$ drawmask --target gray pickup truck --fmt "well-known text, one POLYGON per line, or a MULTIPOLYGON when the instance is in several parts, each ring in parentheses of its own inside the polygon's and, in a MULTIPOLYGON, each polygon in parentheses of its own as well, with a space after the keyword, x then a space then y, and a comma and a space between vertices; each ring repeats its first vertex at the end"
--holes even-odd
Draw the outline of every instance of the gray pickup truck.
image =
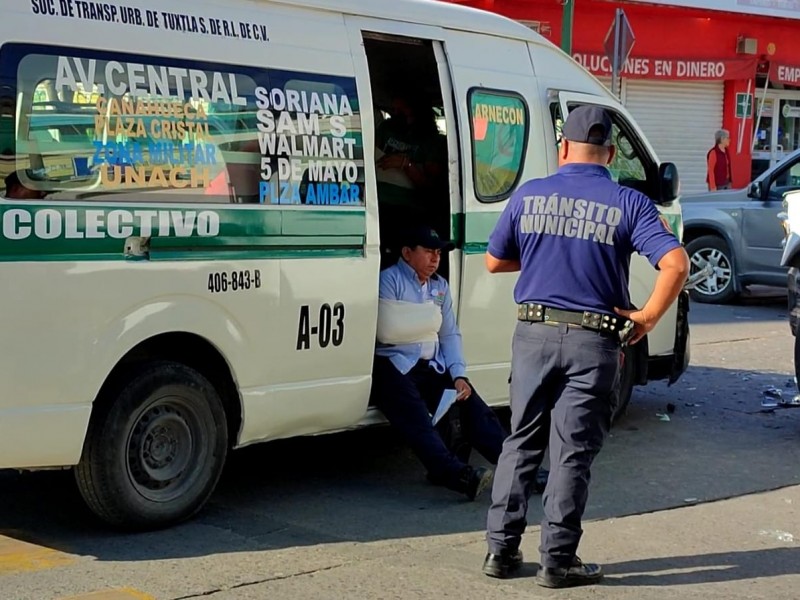
POLYGON ((800 189, 800 151, 796 151, 758 177, 744 189, 719 191, 681 197, 684 226, 684 242, 691 261, 691 274, 705 270, 708 275, 691 290, 691 297, 698 302, 725 303, 732 301, 749 285, 786 286, 788 268, 781 266, 782 244, 784 233, 778 214, 783 210, 784 195, 788 192, 800 189))

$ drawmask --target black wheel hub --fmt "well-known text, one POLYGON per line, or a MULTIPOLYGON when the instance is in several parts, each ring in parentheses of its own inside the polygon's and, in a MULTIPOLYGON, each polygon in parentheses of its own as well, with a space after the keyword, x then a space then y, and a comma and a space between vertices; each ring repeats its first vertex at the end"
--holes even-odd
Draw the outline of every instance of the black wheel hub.
POLYGON ((194 411, 181 397, 164 397, 150 404, 139 416, 129 438, 127 449, 127 463, 129 475, 135 489, 150 501, 167 502, 181 495, 196 479, 198 462, 197 445, 201 430, 200 421, 194 411))

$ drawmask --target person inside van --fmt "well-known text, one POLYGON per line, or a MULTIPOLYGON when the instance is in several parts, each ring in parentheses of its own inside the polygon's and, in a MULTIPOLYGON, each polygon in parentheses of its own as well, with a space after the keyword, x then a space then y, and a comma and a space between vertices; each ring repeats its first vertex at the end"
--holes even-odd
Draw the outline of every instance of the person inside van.
POLYGON ((231 148, 229 154, 234 152, 243 154, 258 155, 244 162, 235 162, 226 158, 225 167, 212 180, 209 185, 204 191, 205 195, 233 197, 235 203, 259 203, 259 185, 261 181, 260 156, 260 148, 258 139, 252 139, 239 142, 231 148))
POLYGON ((389 111, 391 116, 380 124, 376 133, 378 180, 398 188, 392 192, 412 204, 414 195, 409 190, 423 191, 435 185, 436 179, 440 177, 446 165, 446 148, 443 137, 439 132, 431 105, 421 97, 405 93, 394 95, 389 111))
POLYGON ((436 274, 442 253, 453 249, 452 243, 442 240, 432 227, 419 226, 404 232, 402 246, 402 256, 395 265, 383 271, 380 276, 378 329, 372 393, 374 402, 428 470, 428 478, 431 482, 464 494, 472 501, 490 484, 493 473, 488 467, 472 467, 467 463, 469 452, 447 445, 432 421, 443 397, 456 397, 447 414, 451 418, 442 422, 459 427, 462 440, 477 450, 490 464, 496 464, 507 434, 494 412, 483 401, 466 378, 461 335, 456 322, 448 281, 436 274))
POLYGON ((31 189, 22 184, 16 170, 5 177, 5 197, 9 199, 17 199, 32 200, 45 198, 47 194, 45 191, 31 189))
POLYGON ((385 246, 399 251, 397 232, 422 223, 432 223, 442 236, 448 232, 441 230, 449 216, 447 186, 447 152, 446 137, 439 132, 431 104, 420 95, 402 91, 394 95, 389 109, 390 117, 379 124, 376 133, 376 168, 377 188, 381 217, 381 238, 385 246))

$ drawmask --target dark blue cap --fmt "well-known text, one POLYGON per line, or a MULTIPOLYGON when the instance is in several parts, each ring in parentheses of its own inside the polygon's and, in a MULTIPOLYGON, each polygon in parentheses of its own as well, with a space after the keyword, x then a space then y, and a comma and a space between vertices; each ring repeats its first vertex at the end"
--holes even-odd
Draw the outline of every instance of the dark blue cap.
POLYGON ((575 142, 604 146, 611 146, 612 121, 607 111, 599 106, 583 105, 571 110, 562 128, 562 135, 564 139, 575 142))
POLYGON ((454 249, 454 243, 441 239, 437 232, 433 228, 426 226, 419 226, 408 229, 404 236, 404 245, 413 248, 419 246, 428 249, 449 251, 454 249))

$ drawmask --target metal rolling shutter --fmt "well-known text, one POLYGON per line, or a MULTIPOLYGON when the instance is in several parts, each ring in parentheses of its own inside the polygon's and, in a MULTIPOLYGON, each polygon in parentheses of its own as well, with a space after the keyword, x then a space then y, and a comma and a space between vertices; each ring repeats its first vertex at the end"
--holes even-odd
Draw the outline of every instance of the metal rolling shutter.
MULTIPOLYGON (((677 164, 681 182, 681 192, 686 195, 706 191, 706 154, 714 144, 714 133, 722 127, 723 113, 724 82, 671 82, 629 79, 625 81, 623 98, 626 107, 634 117, 657 153, 660 160, 677 164)), ((736 151, 736 132, 732 132, 731 153, 736 151)))
POLYGON ((612 79, 611 77, 603 76, 597 76, 597 78, 609 91, 610 93, 612 86, 612 79))

